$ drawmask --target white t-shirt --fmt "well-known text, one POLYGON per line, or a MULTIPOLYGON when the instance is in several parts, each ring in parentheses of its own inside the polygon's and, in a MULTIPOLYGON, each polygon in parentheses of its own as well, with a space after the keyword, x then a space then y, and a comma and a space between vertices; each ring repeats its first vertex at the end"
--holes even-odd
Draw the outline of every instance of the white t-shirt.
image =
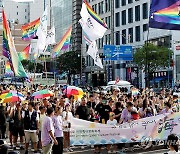
POLYGON ((117 125, 117 120, 115 119, 111 120, 109 120, 107 121, 107 125, 113 125, 113 126, 117 125))
POLYGON ((180 152, 172 151, 170 151, 166 153, 170 154, 180 154, 180 152))
POLYGON ((73 116, 71 112, 68 112, 68 118, 69 119, 65 120, 67 112, 65 111, 63 111, 63 127, 64 125, 63 131, 65 132, 69 132, 70 130, 70 128, 68 128, 69 123, 71 123, 71 118, 72 120, 73 116))

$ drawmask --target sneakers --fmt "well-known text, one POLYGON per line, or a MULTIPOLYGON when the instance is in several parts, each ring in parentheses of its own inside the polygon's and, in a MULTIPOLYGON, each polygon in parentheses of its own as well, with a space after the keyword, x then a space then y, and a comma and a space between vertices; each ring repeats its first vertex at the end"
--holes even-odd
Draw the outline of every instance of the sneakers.
POLYGON ((84 149, 84 146, 81 146, 81 149, 84 149))
POLYGON ((70 149, 66 148, 65 147, 64 152, 69 152, 69 150, 70 149))
POLYGON ((73 152, 73 151, 70 147, 69 150, 68 148, 69 152, 73 152))

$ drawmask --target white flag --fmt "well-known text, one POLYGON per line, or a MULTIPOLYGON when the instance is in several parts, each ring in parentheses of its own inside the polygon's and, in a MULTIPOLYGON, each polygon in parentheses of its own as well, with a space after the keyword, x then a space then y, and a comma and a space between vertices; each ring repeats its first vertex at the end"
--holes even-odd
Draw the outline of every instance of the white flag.
POLYGON ((98 49, 95 41, 93 41, 89 46, 87 53, 89 55, 94 59, 94 63, 98 66, 103 69, 103 66, 100 58, 98 53, 98 49))
POLYGON ((53 44, 57 43, 55 41, 55 26, 54 28, 53 26, 47 34, 46 41, 46 45, 53 44))
POLYGON ((34 2, 34 0, 13 0, 11 1, 18 2, 34 2))
POLYGON ((47 6, 41 18, 40 19, 40 26, 38 28, 36 35, 38 36, 37 45, 37 49, 42 50, 44 50, 46 45, 46 41, 47 31, 47 6))
POLYGON ((83 2, 82 7, 80 14, 82 18, 81 18, 79 22, 80 22, 81 25, 83 30, 87 35, 91 41, 93 41, 103 37, 105 32, 106 32, 107 28, 107 27, 104 26, 97 21, 96 21, 94 17, 92 17, 92 14, 91 16, 87 9, 87 7, 85 3, 84 4, 83 2))

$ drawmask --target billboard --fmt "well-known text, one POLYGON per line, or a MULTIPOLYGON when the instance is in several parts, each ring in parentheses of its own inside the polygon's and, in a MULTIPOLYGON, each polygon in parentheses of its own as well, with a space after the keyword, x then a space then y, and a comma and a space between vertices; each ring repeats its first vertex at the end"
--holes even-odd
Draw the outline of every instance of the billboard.
POLYGON ((128 61, 132 61, 133 59, 133 57, 132 46, 127 46, 111 45, 104 45, 104 56, 105 56, 104 60, 110 60, 114 61, 117 60, 128 61))

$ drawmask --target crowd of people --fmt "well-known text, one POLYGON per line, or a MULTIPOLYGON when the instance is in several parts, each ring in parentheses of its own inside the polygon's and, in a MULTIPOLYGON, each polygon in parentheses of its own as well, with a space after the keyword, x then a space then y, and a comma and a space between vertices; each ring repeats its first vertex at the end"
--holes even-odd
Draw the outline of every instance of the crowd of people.
MULTIPOLYGON (((29 144, 33 145, 34 153, 43 152, 43 154, 51 154, 51 150, 53 154, 60 154, 64 151, 69 153, 73 151, 70 145, 71 118, 75 117, 81 119, 114 126, 142 118, 153 116, 160 114, 171 113, 180 111, 178 99, 178 96, 173 96, 172 91, 163 89, 161 90, 160 94, 157 94, 148 88, 139 90, 139 91, 135 96, 131 93, 123 93, 119 88, 115 88, 105 94, 99 91, 86 91, 80 100, 75 99, 74 95, 67 96, 62 86, 54 88, 54 86, 48 87, 49 86, 44 87, 40 85, 34 88, 22 87, 18 87, 18 92, 21 92, 25 97, 25 101, 19 101, 15 103, 0 103, 0 122, 1 138, 3 139, 9 137, 10 148, 14 150, 20 149, 21 150, 25 150, 25 154, 28 154, 29 144), (35 99, 31 96, 33 92, 40 90, 44 88, 53 91, 54 95, 48 98, 39 99, 35 99), (18 144, 18 139, 20 139, 20 144, 18 144)), ((5 85, 0 88, 0 94, 8 90, 17 90, 14 86, 5 85)), ((101 153, 101 145, 95 145, 95 153, 101 153)), ((111 151, 111 145, 106 145, 107 152, 111 151)), ((117 146, 113 144, 112 149, 116 153, 117 146)))

